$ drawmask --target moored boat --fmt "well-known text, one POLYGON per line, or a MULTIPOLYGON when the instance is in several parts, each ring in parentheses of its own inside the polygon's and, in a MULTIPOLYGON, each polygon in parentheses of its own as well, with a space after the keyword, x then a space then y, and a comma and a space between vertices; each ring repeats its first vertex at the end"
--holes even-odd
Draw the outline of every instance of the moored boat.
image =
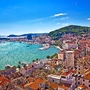
POLYGON ((49 48, 51 46, 48 44, 43 44, 43 47, 39 48, 40 50, 44 50, 49 48))

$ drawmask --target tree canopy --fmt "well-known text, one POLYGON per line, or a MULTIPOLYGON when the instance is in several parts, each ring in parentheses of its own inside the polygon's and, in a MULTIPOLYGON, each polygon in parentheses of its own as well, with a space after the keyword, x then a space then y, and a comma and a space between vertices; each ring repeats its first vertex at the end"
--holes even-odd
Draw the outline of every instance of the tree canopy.
POLYGON ((90 32, 90 27, 81 26, 73 25, 69 25, 71 26, 67 26, 56 30, 52 31, 47 35, 51 36, 54 40, 58 40, 65 32, 65 34, 69 34, 69 33, 77 35, 86 34, 90 32))

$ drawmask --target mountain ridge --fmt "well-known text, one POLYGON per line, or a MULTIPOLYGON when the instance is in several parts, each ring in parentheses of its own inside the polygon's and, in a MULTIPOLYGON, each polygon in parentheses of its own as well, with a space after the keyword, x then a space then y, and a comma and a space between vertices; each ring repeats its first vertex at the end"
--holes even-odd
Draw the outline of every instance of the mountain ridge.
POLYGON ((85 26, 73 25, 68 25, 70 26, 66 26, 55 30, 50 32, 48 35, 52 37, 54 40, 58 40, 63 34, 68 34, 68 33, 77 35, 86 34, 90 32, 90 27, 85 26))

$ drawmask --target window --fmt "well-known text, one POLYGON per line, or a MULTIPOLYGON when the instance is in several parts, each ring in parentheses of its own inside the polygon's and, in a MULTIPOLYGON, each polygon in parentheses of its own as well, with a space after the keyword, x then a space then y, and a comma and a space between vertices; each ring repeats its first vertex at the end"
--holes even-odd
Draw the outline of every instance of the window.
POLYGON ((74 75, 75 74, 72 74, 72 78, 74 75))
POLYGON ((80 78, 77 79, 80 80, 80 78))
POLYGON ((90 88, 90 85, 89 86, 90 88))
POLYGON ((54 83, 54 80, 53 81, 54 83))
POLYGON ((90 84, 90 79, 89 82, 90 84))
POLYGON ((61 78, 67 78, 65 76, 61 76, 61 78))
POLYGON ((77 83, 80 84, 80 82, 77 83))
POLYGON ((85 81, 84 79, 83 81, 85 81))
POLYGON ((80 72, 77 73, 80 74, 80 72))

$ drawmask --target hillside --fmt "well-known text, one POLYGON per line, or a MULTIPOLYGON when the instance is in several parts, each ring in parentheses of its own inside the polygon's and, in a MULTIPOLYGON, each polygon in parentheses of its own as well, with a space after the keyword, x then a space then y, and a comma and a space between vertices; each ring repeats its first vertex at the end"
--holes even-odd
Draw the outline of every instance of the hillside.
POLYGON ((48 35, 52 37, 53 39, 58 40, 64 33, 68 34, 69 33, 78 35, 85 34, 89 32, 90 32, 90 27, 81 26, 73 25, 69 25, 71 26, 67 26, 56 30, 50 32, 48 35))

